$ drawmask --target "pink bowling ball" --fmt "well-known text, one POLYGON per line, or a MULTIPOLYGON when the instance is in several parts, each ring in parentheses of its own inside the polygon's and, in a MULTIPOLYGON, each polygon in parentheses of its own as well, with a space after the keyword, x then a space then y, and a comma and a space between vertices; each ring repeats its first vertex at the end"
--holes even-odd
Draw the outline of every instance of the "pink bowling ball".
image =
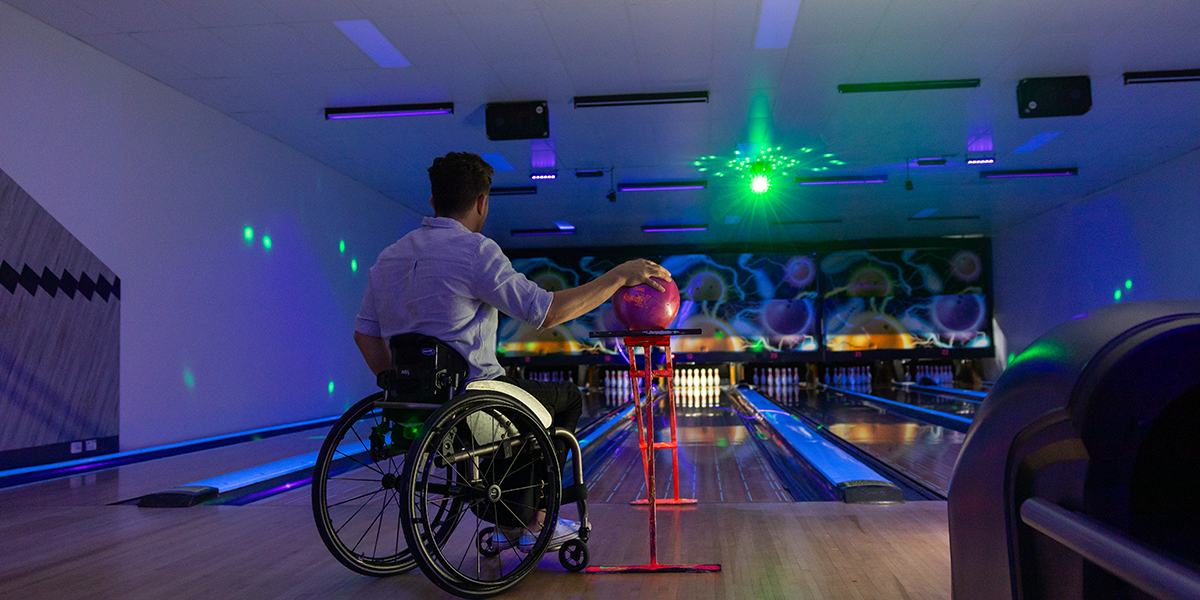
POLYGON ((658 278, 654 278, 665 290, 661 292, 646 284, 621 288, 614 295, 612 299, 613 308, 617 318, 628 330, 649 330, 666 328, 673 322, 679 310, 680 298, 678 289, 674 281, 665 281, 658 278))

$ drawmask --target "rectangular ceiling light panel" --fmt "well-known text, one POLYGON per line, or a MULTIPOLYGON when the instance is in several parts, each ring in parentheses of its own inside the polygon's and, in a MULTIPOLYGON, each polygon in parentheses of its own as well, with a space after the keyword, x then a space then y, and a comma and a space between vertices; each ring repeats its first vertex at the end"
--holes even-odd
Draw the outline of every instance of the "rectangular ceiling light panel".
POLYGON ((691 181, 673 181, 630 183, 622 183, 618 184, 618 191, 624 192, 635 191, 659 191, 682 190, 690 190, 705 189, 707 185, 707 180, 695 180, 691 181))
POLYGON ((330 107, 325 109, 325 119, 330 120, 414 116, 453 114, 453 103, 427 103, 423 104, 407 104, 342 107, 330 107))
POLYGON ((763 0, 756 37, 755 49, 788 48, 796 21, 801 0, 763 0))
POLYGON ((407 67, 412 65, 389 40, 367 19, 347 20, 334 22, 337 27, 381 67, 407 67))
POLYGON ((927 90, 939 89, 972 88, 980 87, 980 79, 964 79, 960 80, 941 80, 894 82, 861 83, 855 84, 838 84, 839 93, 854 93, 927 90))
POLYGON ((504 157, 501 153, 495 152, 491 153, 479 153, 480 157, 482 158, 498 172, 502 171, 507 172, 516 170, 504 157))
POLYGON ((1053 132, 1044 132, 1036 134, 1029 140, 1012 151, 1014 153, 1027 153, 1035 151, 1061 134, 1060 130, 1053 132))
POLYGON ((629 94, 590 96, 574 96, 574 108, 589 107, 624 106, 664 104, 697 103, 708 103, 709 91, 695 91, 689 92, 629 94))

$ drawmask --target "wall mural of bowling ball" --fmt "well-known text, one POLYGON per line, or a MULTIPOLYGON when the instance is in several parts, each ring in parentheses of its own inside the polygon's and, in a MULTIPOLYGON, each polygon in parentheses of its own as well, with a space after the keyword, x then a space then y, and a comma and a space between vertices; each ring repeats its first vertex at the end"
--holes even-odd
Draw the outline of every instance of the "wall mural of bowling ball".
POLYGON ((987 326, 986 299, 981 295, 945 295, 928 297, 910 297, 826 299, 824 309, 825 346, 832 351, 851 351, 926 348, 986 348, 991 346, 990 333, 987 326))

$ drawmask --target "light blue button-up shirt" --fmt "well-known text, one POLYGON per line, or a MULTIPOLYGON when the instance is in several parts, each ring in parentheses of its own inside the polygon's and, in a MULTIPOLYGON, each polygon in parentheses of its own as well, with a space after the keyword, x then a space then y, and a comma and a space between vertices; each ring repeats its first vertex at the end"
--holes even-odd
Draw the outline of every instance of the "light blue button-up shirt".
POLYGON ((413 332, 436 337, 460 352, 470 364, 469 380, 493 379, 504 373, 496 358, 498 309, 523 322, 541 327, 552 301, 554 294, 541 288, 517 271, 495 242, 479 233, 473 233, 451 217, 425 217, 421 228, 411 232, 383 251, 370 271, 368 287, 354 329, 361 333, 387 339, 397 334, 413 332))

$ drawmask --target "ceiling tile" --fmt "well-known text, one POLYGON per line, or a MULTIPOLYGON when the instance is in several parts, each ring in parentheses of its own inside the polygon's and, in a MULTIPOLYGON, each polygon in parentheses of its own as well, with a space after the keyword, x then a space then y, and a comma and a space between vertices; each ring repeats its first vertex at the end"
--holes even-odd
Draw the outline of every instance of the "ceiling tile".
POLYGON ((655 54, 651 55, 641 55, 638 60, 644 88, 657 92, 703 90, 708 88, 712 78, 712 62, 710 56, 693 54, 655 54))
POLYGON ((688 54, 697 57, 707 57, 712 50, 714 9, 712 0, 699 0, 692 2, 651 3, 630 5, 629 12, 638 56, 665 54, 688 54))
POLYGON ((92 35, 79 36, 83 41, 117 60, 154 78, 163 81, 194 78, 199 77, 196 73, 172 61, 159 52, 134 39, 130 34, 114 34, 92 35))
POLYGON ((367 17, 372 19, 384 17, 413 17, 450 14, 450 9, 443 0, 408 0, 404 2, 398 2, 394 0, 352 0, 365 13, 367 17))
MULTIPOLYGON (((352 41, 331 21, 315 21, 317 22, 288 23, 287 27, 294 31, 300 41, 308 47, 308 52, 320 55, 323 59, 331 62, 343 69, 359 69, 380 68, 377 63, 352 41)), ((399 48, 402 54, 406 54, 404 48, 399 48)))
POLYGON ((599 55, 632 55, 634 51, 632 31, 626 6, 619 5, 576 7, 569 9, 544 10, 542 14, 546 26, 563 57, 573 59, 599 55))
POLYGON ((230 47, 233 52, 241 56, 248 57, 260 66, 264 72, 275 73, 303 70, 334 70, 339 66, 323 54, 319 45, 312 43, 297 34, 296 30, 286 24, 276 24, 215 28, 209 29, 215 36, 230 47))
MULTIPOLYGON (((726 51, 755 51, 760 2, 752 0, 717 0, 714 5, 713 50, 718 53, 726 51)), ((770 52, 773 50, 762 50, 762 52, 770 52)))
POLYGON ((558 51, 538 11, 530 10, 510 13, 470 13, 459 15, 459 20, 466 35, 482 53, 483 57, 490 63, 499 63, 534 60, 550 60, 559 58, 558 51))
POLYGON ((281 18, 256 0, 161 0, 166 4, 177 9, 198 23, 206 27, 225 27, 283 22, 281 18))
POLYGON ((105 20, 70 2, 50 0, 8 0, 7 3, 19 10, 65 33, 76 36, 117 33, 121 30, 105 20))
POLYGON ((352 20, 368 18, 368 14, 356 4, 349 0, 258 0, 265 8, 284 22, 325 21, 352 20))
POLYGON ((205 29, 189 29, 181 30, 133 33, 133 38, 157 52, 165 58, 183 66, 205 78, 237 76, 263 72, 261 68, 253 63, 250 57, 236 53, 210 31, 205 29))

